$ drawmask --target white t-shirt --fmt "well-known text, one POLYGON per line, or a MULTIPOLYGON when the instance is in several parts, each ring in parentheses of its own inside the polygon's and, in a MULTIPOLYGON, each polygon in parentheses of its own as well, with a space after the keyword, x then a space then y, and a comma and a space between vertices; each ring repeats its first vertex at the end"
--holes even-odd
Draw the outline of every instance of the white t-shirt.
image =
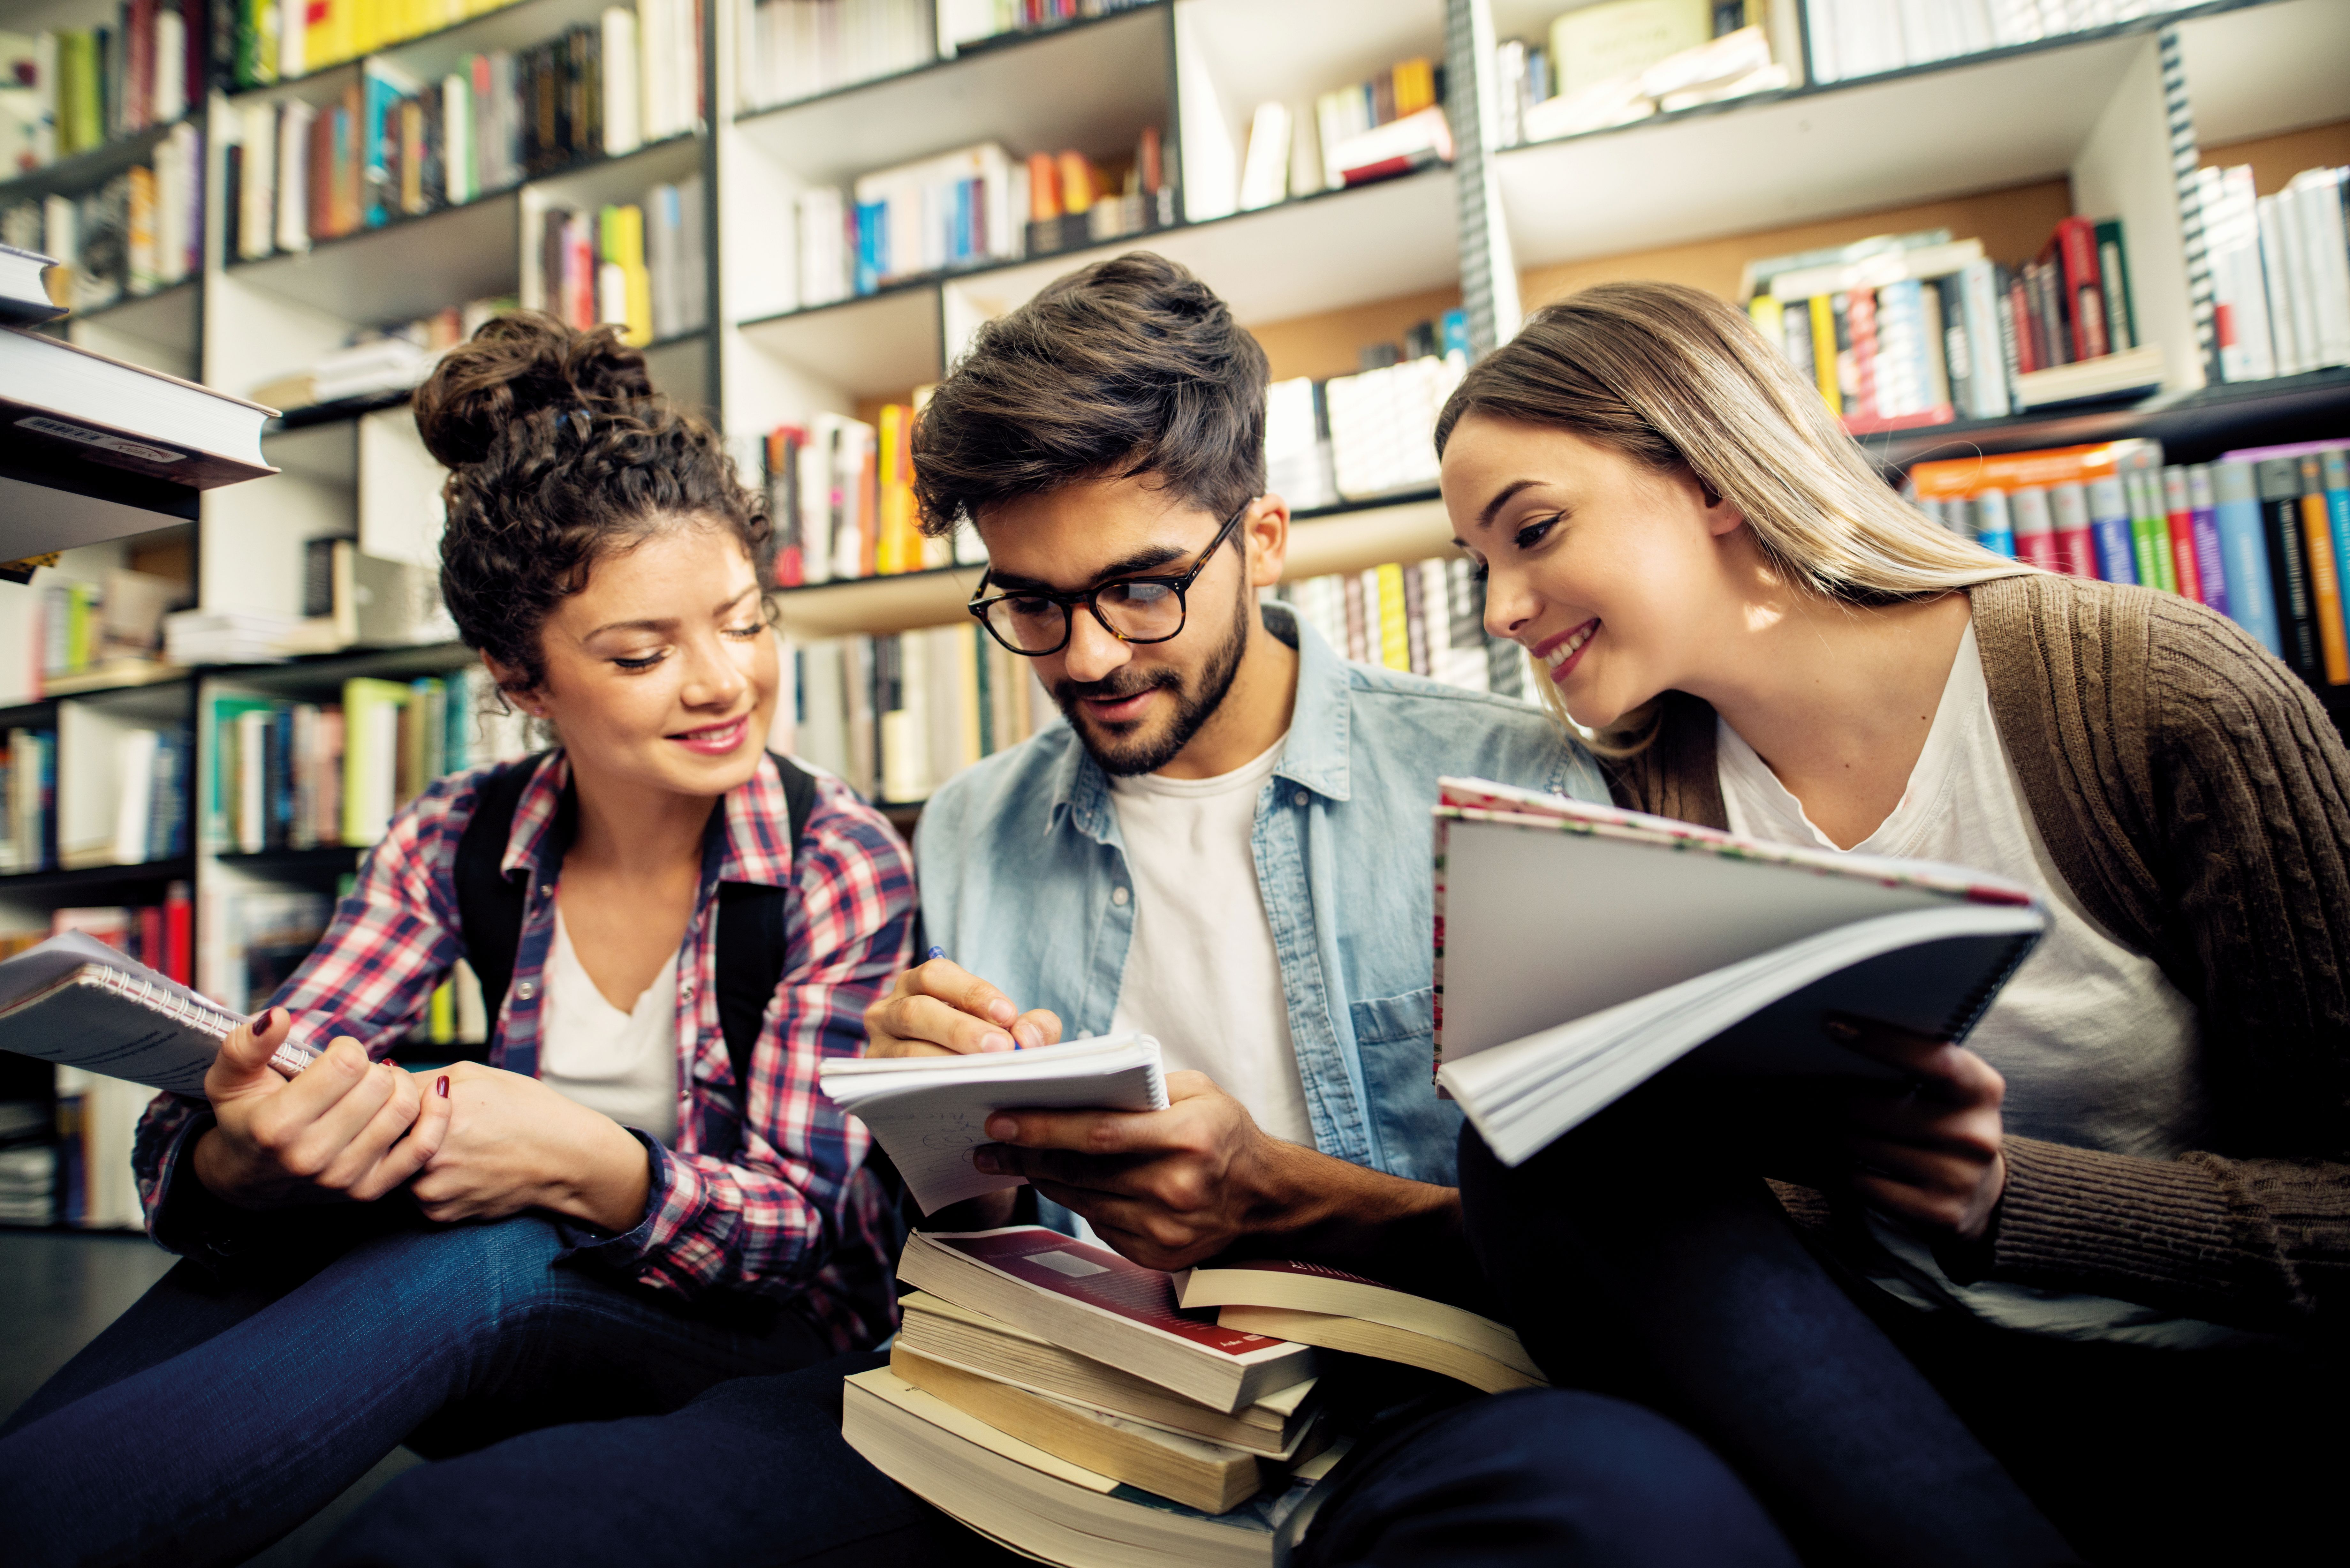
MULTIPOLYGON (((1980 868, 2033 888, 2050 912, 2050 929, 1965 1042, 2004 1076, 2003 1125, 2013 1135, 2152 1159, 2168 1159, 2199 1146, 2208 1112, 2196 1009, 2151 961, 2123 947, 2092 919, 2051 860, 1994 722, 1972 625, 1964 633, 1927 740, 1900 802, 1853 853, 1929 859, 1980 868)), ((2209 1329, 2134 1303, 1988 1282, 1961 1287, 1942 1275, 1926 1245, 1874 1215, 1869 1228, 1885 1252, 1857 1262, 1881 1284, 1918 1304, 1961 1307, 2005 1325, 2074 1337, 2112 1337, 2170 1344, 2200 1342, 2209 1329)), ((1751 746, 1724 720, 1718 724, 1718 774, 1731 830, 1771 841, 1836 849, 1751 746)))
POLYGON ((541 1021, 540 1079, 570 1099, 670 1145, 675 1142, 678 1125, 679 1054, 677 1042, 678 958, 673 952, 655 979, 625 1012, 607 999, 583 967, 572 945, 558 906, 554 938, 546 970, 541 1021))
POLYGON ((1259 795, 1281 758, 1286 735, 1260 756, 1234 771, 1208 779, 1168 779, 1153 774, 1112 778, 1111 790, 1133 886, 1134 928, 1111 1028, 1142 1030, 1159 1038, 1168 1069, 1201 1071, 1246 1108, 1261 1128, 1273 1137, 1311 1147, 1315 1142, 1292 1042, 1279 961, 1258 878, 1252 840, 1259 795))

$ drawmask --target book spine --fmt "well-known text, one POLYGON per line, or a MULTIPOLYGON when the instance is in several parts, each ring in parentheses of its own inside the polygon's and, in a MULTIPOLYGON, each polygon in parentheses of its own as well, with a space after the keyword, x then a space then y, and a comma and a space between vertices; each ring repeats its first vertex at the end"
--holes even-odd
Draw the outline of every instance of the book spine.
MULTIPOLYGON (((2093 481, 2086 490, 2095 576, 2107 582, 2136 584, 2140 580, 2138 567, 2140 542, 2134 532, 2130 505, 2123 478, 2109 474, 2093 481)), ((2060 487, 2059 494, 2072 487, 2060 487)))
POLYGON ((2331 686, 2350 685, 2350 627, 2345 627, 2344 600, 2320 458, 2311 453, 2299 462, 2303 488, 2300 504, 2311 590, 2313 616, 2315 619, 2324 680, 2331 686))
POLYGON ((2323 679, 2323 663, 2303 539, 2298 464, 2292 458, 2262 461, 2255 467, 2260 516, 2272 569, 2277 620, 2286 662, 2298 674, 2314 685, 2323 679))
POLYGON ((2163 469, 2161 482, 2165 531, 2171 558, 2177 592, 2199 603, 2204 603, 2192 511, 2185 468, 2175 465, 2163 469))
POLYGON ((2125 497, 2129 506, 2135 565, 2139 584, 2167 591, 2176 591, 2176 578, 2171 569, 2167 524, 2161 508, 2158 475, 2147 469, 2130 469, 2125 474, 2125 497))

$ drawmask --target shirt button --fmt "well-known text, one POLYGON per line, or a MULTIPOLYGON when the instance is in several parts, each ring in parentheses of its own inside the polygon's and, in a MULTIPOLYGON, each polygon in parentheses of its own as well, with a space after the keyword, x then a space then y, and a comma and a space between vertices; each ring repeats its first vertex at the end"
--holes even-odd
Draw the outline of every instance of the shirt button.
POLYGON ((516 985, 516 994, 519 999, 527 1002, 535 996, 536 990, 536 982, 525 979, 516 985))
POLYGON ((1307 806, 1309 798, 1306 791, 1300 789, 1294 795, 1294 804, 1300 808, 1307 806))
POLYGON ((1129 900, 1129 889, 1123 886, 1114 888, 1111 897, 1114 904, 1120 907, 1127 905, 1129 900))
POLYGON ((691 980, 681 981, 679 989, 681 997, 690 999, 693 993, 694 984, 691 980))

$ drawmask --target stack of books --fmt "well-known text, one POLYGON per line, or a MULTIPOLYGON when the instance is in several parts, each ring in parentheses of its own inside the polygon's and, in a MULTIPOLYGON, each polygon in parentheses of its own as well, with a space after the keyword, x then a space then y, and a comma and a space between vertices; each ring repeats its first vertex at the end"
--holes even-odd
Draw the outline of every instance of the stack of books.
POLYGON ((2062 36, 2069 33, 2185 8, 2192 0, 1970 0, 1946 5, 1921 5, 1904 0, 1804 0, 1813 69, 1820 82, 1844 80, 2062 36))
POLYGON ((2159 442, 2139 440, 1916 464, 1908 477, 1913 498, 1953 532, 2048 570, 2157 587, 2190 597, 2235 619, 2314 686, 2350 683, 2350 440, 2231 451, 2211 464, 2165 465, 2159 442))
POLYGON ((2272 195, 2258 196, 2251 166, 2203 167, 2198 173, 2214 296, 2221 379, 2234 383, 2350 364, 2350 230, 2345 230, 2345 205, 2350 205, 2350 167, 2323 167, 2302 171, 2272 195))
POLYGON ((850 1379, 845 1397, 843 1437, 888 1475, 972 1527, 1051 1563, 1271 1563, 1274 1528, 1320 1470, 1329 1437, 1315 1390, 1315 1352, 1302 1345, 1224 1327, 1180 1308, 1173 1279, 1106 1250, 1036 1226, 968 1233, 914 1233, 899 1265, 901 1278, 914 1286, 888 1369, 850 1379))
MULTIPOLYGON (((0 1149, 0 1223, 44 1227, 54 1222, 57 1215, 57 1150, 46 1142, 20 1144, 0 1149)), ((0 1105, 0 1137, 18 1130, 16 1114, 28 1108, 43 1114, 47 1107, 19 1102, 0 1105)), ((36 1126, 44 1131, 50 1124, 50 1118, 44 1113, 36 1126)))
POLYGON ((698 175, 652 187, 640 202, 604 206, 592 213, 551 206, 542 216, 540 272, 546 311, 584 332, 606 322, 621 326, 623 341, 639 347, 698 331, 706 323, 707 269, 702 178, 698 175))
POLYGON ((1556 16, 1543 44, 1512 37, 1497 44, 1494 64, 1500 137, 1505 145, 1550 140, 1792 85, 1801 45, 1793 16, 1758 0, 1607 0, 1556 16))
POLYGON ((515 307, 514 296, 499 296, 473 300, 411 320, 351 333, 342 347, 328 352, 304 369, 252 389, 254 400, 284 413, 347 400, 403 394, 422 383, 446 350, 468 339, 483 324, 515 307))
POLYGON ((1050 1230, 1030 1226, 968 1233, 914 1233, 899 1262, 899 1277, 912 1286, 889 1368, 849 1380, 843 1436, 879 1468, 948 1513, 1024 1552, 1062 1564, 1170 1563, 1272 1563, 1282 1525, 1343 1453, 1353 1398, 1338 1398, 1333 1380, 1383 1404, 1395 1381, 1362 1356, 1440 1374, 1491 1393, 1546 1383, 1513 1331, 1479 1315, 1320 1265, 1258 1262, 1169 1275, 1050 1230))

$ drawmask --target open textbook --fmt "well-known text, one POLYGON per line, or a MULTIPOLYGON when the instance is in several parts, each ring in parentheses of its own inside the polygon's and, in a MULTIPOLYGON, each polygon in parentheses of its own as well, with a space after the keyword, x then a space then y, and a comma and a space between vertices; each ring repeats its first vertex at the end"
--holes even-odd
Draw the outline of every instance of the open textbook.
MULTIPOLYGON (((48 940, 0 964, 0 1048, 180 1094, 201 1096, 205 1075, 224 1039, 244 1019, 86 933, 69 932, 48 940)), ((299 1072, 315 1054, 289 1042, 279 1046, 271 1064, 288 1076, 299 1072)))
POLYGON ((982 1174, 972 1163, 970 1150, 992 1141, 983 1129, 990 1114, 1004 1108, 1082 1108, 1139 1111, 1164 1109, 1169 1105, 1158 1042, 1149 1034, 1128 1032, 1024 1051, 897 1058, 828 1058, 819 1067, 820 1087, 829 1098, 864 1123, 892 1161, 924 1214, 979 1195, 1024 1185, 1023 1177, 982 1174))
POLYGON ((2047 915, 2028 888, 1967 868, 1765 843, 1679 822, 1474 780, 1443 779, 1436 812, 1437 1076, 1503 1163, 1515 1165, 1684 1056, 1691 1069, 1730 1074, 1896 1077, 1891 1070, 1830 1040, 1821 1024, 1829 1012, 1873 1019, 1939 1038, 1962 1039, 2043 933, 2047 915))

